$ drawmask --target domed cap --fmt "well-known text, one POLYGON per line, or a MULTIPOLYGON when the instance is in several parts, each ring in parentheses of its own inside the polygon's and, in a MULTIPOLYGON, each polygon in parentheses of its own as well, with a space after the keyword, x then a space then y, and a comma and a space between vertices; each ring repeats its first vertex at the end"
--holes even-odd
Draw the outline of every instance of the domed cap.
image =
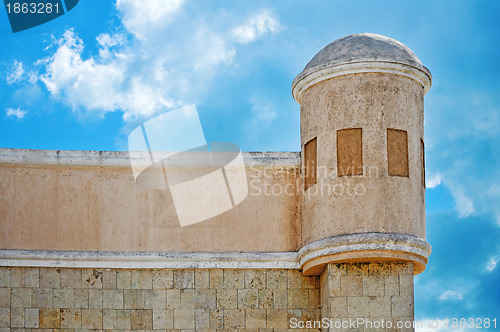
POLYGON ((357 73, 370 72, 384 72, 403 75, 412 78, 421 84, 427 93, 431 85, 432 77, 428 69, 424 67, 418 58, 408 47, 396 40, 380 35, 368 33, 360 33, 347 36, 336 40, 325 47, 314 56, 304 69, 294 80, 292 84, 293 97, 298 101, 302 92, 312 85, 324 80, 338 76, 357 73))

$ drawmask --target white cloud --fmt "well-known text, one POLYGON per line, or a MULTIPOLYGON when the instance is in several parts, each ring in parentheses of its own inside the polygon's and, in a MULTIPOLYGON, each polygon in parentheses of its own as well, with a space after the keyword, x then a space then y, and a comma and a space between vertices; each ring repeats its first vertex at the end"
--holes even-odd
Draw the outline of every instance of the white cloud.
POLYGON ((488 272, 492 272, 496 267, 499 261, 500 261, 500 257, 491 257, 489 261, 488 261, 486 265, 486 269, 488 272))
POLYGON ((17 109, 9 108, 6 109, 6 116, 9 117, 16 117, 18 121, 19 120, 23 119, 27 113, 27 111, 23 110, 19 107, 17 109))
POLYGON ((150 0, 146 1, 140 0, 116 0, 116 7, 122 15, 122 22, 127 30, 139 38, 146 38, 148 34, 166 25, 171 20, 171 16, 177 12, 184 2, 184 0, 150 0))
POLYGON ((52 95, 56 97, 60 97, 67 101, 74 108, 83 107, 89 110, 97 110, 112 111, 123 107, 123 101, 128 97, 122 94, 121 87, 125 78, 125 72, 124 63, 114 59, 104 63, 97 63, 92 57, 85 60, 81 57, 84 49, 83 41, 71 30, 66 30, 62 37, 58 42, 58 48, 52 56, 44 60, 46 72, 40 78, 52 95))
POLYGON ((243 44, 251 42, 264 35, 270 32, 273 33, 282 30, 279 21, 274 18, 272 13, 268 11, 263 11, 246 20, 243 24, 237 27, 233 30, 233 34, 238 42, 243 44))
POLYGON ((25 70, 24 66, 22 62, 14 61, 14 64, 12 65, 10 73, 7 75, 6 80, 7 84, 12 84, 21 81, 25 72, 25 70))
MULTIPOLYGON (((233 28, 218 22, 211 22, 204 18, 209 14, 205 12, 191 16, 179 14, 183 1, 153 1, 149 2, 126 0, 118 0, 116 6, 126 30, 116 33, 101 33, 97 38, 98 54, 87 58, 83 57, 85 46, 83 42, 73 30, 67 30, 60 39, 55 39, 51 55, 39 61, 44 69, 39 77, 53 96, 67 103, 75 110, 94 111, 101 115, 112 111, 122 111, 125 120, 131 120, 188 104, 199 104, 206 95, 213 79, 222 68, 233 64, 236 54, 236 42, 232 34, 233 28), (176 25, 178 19, 182 24, 176 25)), ((246 22, 254 27, 256 38, 262 36, 268 31, 275 31, 279 25, 268 11, 264 16, 252 17, 246 22)), ((259 112, 256 117, 263 121, 271 121, 274 116, 272 112, 259 112)))
POLYGON ((448 88, 457 91, 455 98, 443 95, 435 95, 425 99, 429 104, 428 108, 437 112, 426 112, 426 123, 427 157, 427 164, 432 167, 433 173, 442 175, 442 183, 448 187, 455 201, 455 209, 460 217, 483 214, 492 217, 500 227, 500 169, 499 165, 500 151, 500 111, 497 100, 483 91, 466 88, 454 82, 448 82, 448 88))
POLYGON ((442 175, 438 173, 433 176, 427 178, 426 181, 426 188, 431 189, 436 187, 442 183, 442 175))
POLYGON ((253 116, 252 123, 254 125, 259 125, 268 124, 272 122, 276 115, 276 111, 272 105, 268 103, 264 103, 256 98, 251 98, 252 108, 252 112, 253 116))
POLYGON ((443 292, 438 299, 443 301, 448 300, 462 300, 463 298, 463 293, 459 291, 453 290, 447 290, 443 292))
POLYGON ((99 45, 100 45, 99 52, 99 56, 104 59, 110 58, 113 55, 119 57, 124 56, 120 53, 114 53, 110 50, 118 46, 122 46, 125 42, 125 38, 123 34, 118 33, 113 35, 106 33, 102 33, 96 38, 99 45))
POLYGON ((448 186, 455 201, 455 207, 458 213, 459 217, 467 217, 475 212, 474 204, 471 198, 466 195, 463 188, 458 186, 454 184, 447 183, 448 186))

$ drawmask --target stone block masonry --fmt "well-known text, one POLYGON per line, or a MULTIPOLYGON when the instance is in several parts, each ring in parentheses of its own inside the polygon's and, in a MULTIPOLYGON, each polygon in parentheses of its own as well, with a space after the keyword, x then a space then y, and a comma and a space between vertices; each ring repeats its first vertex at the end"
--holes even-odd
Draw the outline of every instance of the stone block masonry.
POLYGON ((294 317, 303 321, 320 320, 320 278, 304 276, 300 270, 217 269, 149 270, 42 268, 12 268, 1 267, 0 272, 0 332, 37 329, 45 331, 130 330, 181 331, 226 330, 255 331, 260 330, 277 331, 289 329, 289 320, 294 317))
MULTIPOLYGON (((362 326, 357 326, 356 331, 370 331, 375 330, 375 324, 390 321, 390 326, 378 330, 382 331, 413 331, 413 328, 398 327, 398 322, 413 324, 414 314, 413 263, 344 263, 342 264, 328 264, 321 276, 321 316, 330 318, 339 325, 342 321, 354 321, 363 317, 365 322, 362 326), (366 322, 372 322, 369 327, 366 322)), ((346 331, 350 329, 335 328, 330 331, 346 331)))

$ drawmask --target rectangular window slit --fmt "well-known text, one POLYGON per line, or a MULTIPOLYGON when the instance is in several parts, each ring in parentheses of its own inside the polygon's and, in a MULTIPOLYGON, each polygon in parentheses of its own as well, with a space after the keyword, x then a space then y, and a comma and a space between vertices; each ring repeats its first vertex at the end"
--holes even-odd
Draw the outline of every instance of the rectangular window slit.
POLYGON ((408 140, 407 131, 395 129, 387 129, 387 145, 388 167, 388 175, 392 176, 409 177, 409 170, 408 147, 408 140))
POLYGON ((421 139, 421 151, 422 157, 421 155, 422 165, 422 171, 421 169, 422 177, 422 184, 424 189, 426 188, 425 177, 425 145, 423 139, 421 139))
POLYGON ((305 171, 304 169, 305 175, 305 189, 307 189, 311 186, 317 183, 317 136, 306 143, 304 147, 304 159, 305 159, 304 163, 305 171))
POLYGON ((337 176, 344 176, 363 175, 363 166, 362 143, 362 128, 351 128, 345 129, 337 130, 337 176))

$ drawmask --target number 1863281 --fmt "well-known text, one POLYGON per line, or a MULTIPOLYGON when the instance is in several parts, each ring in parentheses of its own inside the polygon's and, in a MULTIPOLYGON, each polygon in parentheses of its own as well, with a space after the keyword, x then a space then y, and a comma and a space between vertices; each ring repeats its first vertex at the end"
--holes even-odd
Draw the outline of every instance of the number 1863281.
POLYGON ((473 329, 496 329, 497 325, 497 321, 496 318, 492 319, 488 318, 453 318, 447 319, 445 321, 446 328, 457 329, 462 329, 466 328, 473 329))
POLYGON ((6 7, 8 14, 40 14, 46 14, 59 13, 60 8, 58 3, 53 4, 49 2, 46 3, 42 2, 24 2, 22 3, 18 2, 16 3, 6 3, 6 7))

